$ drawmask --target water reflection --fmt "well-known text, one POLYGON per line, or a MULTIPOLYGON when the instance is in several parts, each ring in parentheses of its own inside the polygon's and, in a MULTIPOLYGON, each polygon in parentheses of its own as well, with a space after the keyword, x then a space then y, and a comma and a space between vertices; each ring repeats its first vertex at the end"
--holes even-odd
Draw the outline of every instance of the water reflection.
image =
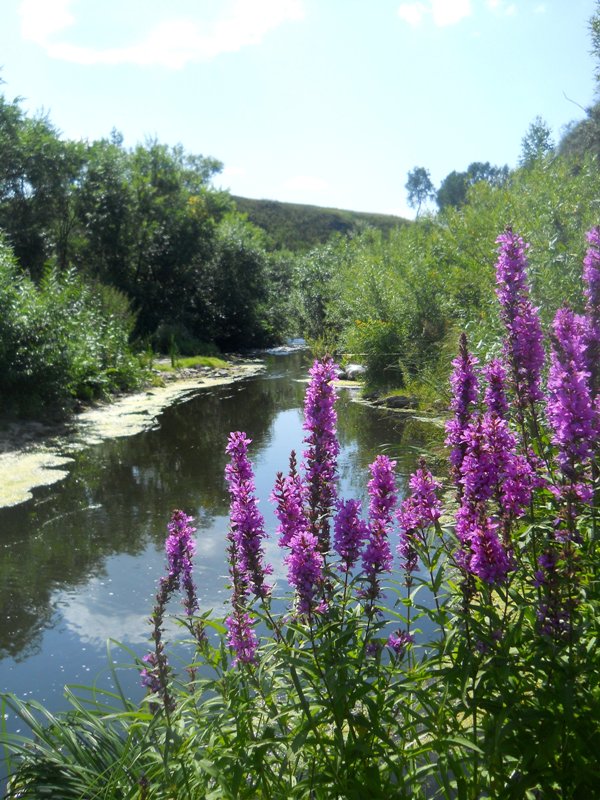
MULTIPOLYGON (((163 541, 171 509, 180 507, 195 517, 198 529, 196 578, 203 607, 223 612, 227 600, 225 546, 227 527, 228 496, 223 474, 226 461, 224 449, 229 430, 243 430, 253 439, 252 454, 261 509, 271 530, 277 525, 268 499, 277 470, 286 470, 290 449, 302 450, 302 409, 308 363, 307 355, 299 354, 269 357, 266 374, 241 383, 202 392, 167 409, 160 417, 158 429, 97 445, 75 454, 69 477, 59 484, 36 490, 33 499, 19 506, 0 510, 0 688, 24 696, 31 692, 52 706, 60 706, 63 683, 86 681, 105 667, 105 640, 113 636, 142 653, 148 640, 147 619, 152 606, 157 581, 164 568, 163 541)), ((351 402, 350 391, 341 391, 338 406, 339 415, 341 495, 364 497, 368 465, 380 451, 399 459, 400 473, 408 474, 414 463, 415 432, 397 415, 351 402)), ((268 543, 267 558, 274 564, 276 580, 285 580, 281 554, 274 540, 268 543)))

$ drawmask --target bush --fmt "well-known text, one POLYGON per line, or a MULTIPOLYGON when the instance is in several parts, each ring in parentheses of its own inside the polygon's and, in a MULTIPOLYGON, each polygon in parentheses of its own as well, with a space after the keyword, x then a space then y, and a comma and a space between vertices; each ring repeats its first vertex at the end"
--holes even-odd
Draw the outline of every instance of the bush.
POLYGON ((55 268, 48 268, 38 287, 19 270, 7 246, 0 241, 0 370, 4 376, 3 412, 36 416, 50 409, 67 405, 75 398, 88 400, 139 385, 142 375, 138 360, 132 354, 128 341, 135 320, 125 296, 116 290, 98 285, 89 286, 73 270, 61 273, 55 268))

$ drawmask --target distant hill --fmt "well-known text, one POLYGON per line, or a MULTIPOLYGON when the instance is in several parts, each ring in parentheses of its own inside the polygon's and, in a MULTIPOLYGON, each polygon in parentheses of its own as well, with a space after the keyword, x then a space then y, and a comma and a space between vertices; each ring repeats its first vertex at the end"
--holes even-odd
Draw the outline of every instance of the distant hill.
POLYGON ((370 225, 385 232, 408 223, 406 219, 396 216, 319 207, 310 205, 287 203, 270 200, 261 200, 232 196, 239 211, 247 215, 250 222, 266 231, 272 241, 274 249, 287 249, 293 251, 303 251, 326 242, 336 233, 347 234, 359 231, 370 225))

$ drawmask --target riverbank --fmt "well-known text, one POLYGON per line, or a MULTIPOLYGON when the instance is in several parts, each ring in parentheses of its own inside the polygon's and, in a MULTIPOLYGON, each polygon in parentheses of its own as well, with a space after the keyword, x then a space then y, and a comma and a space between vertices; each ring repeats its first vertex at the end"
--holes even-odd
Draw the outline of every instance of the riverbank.
POLYGON ((165 408, 187 395, 204 389, 236 382, 260 373, 265 367, 260 359, 231 358, 226 367, 214 369, 203 367, 160 374, 164 382, 159 386, 149 386, 141 391, 120 396, 84 409, 67 420, 59 422, 20 421, 0 421, 0 507, 13 506, 28 500, 34 488, 53 484, 67 477, 72 453, 108 438, 127 436, 155 427, 158 416, 165 408))

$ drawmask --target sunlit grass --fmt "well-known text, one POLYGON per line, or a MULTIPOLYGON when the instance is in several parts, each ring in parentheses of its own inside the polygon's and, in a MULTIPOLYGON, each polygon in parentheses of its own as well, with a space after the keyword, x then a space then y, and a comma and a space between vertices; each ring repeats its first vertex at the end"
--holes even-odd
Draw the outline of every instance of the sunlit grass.
POLYGON ((203 367, 208 367, 214 369, 228 368, 229 364, 224 360, 214 356, 189 356, 175 359, 174 366, 171 361, 165 362, 154 361, 154 369, 163 372, 173 372, 179 369, 203 367))

